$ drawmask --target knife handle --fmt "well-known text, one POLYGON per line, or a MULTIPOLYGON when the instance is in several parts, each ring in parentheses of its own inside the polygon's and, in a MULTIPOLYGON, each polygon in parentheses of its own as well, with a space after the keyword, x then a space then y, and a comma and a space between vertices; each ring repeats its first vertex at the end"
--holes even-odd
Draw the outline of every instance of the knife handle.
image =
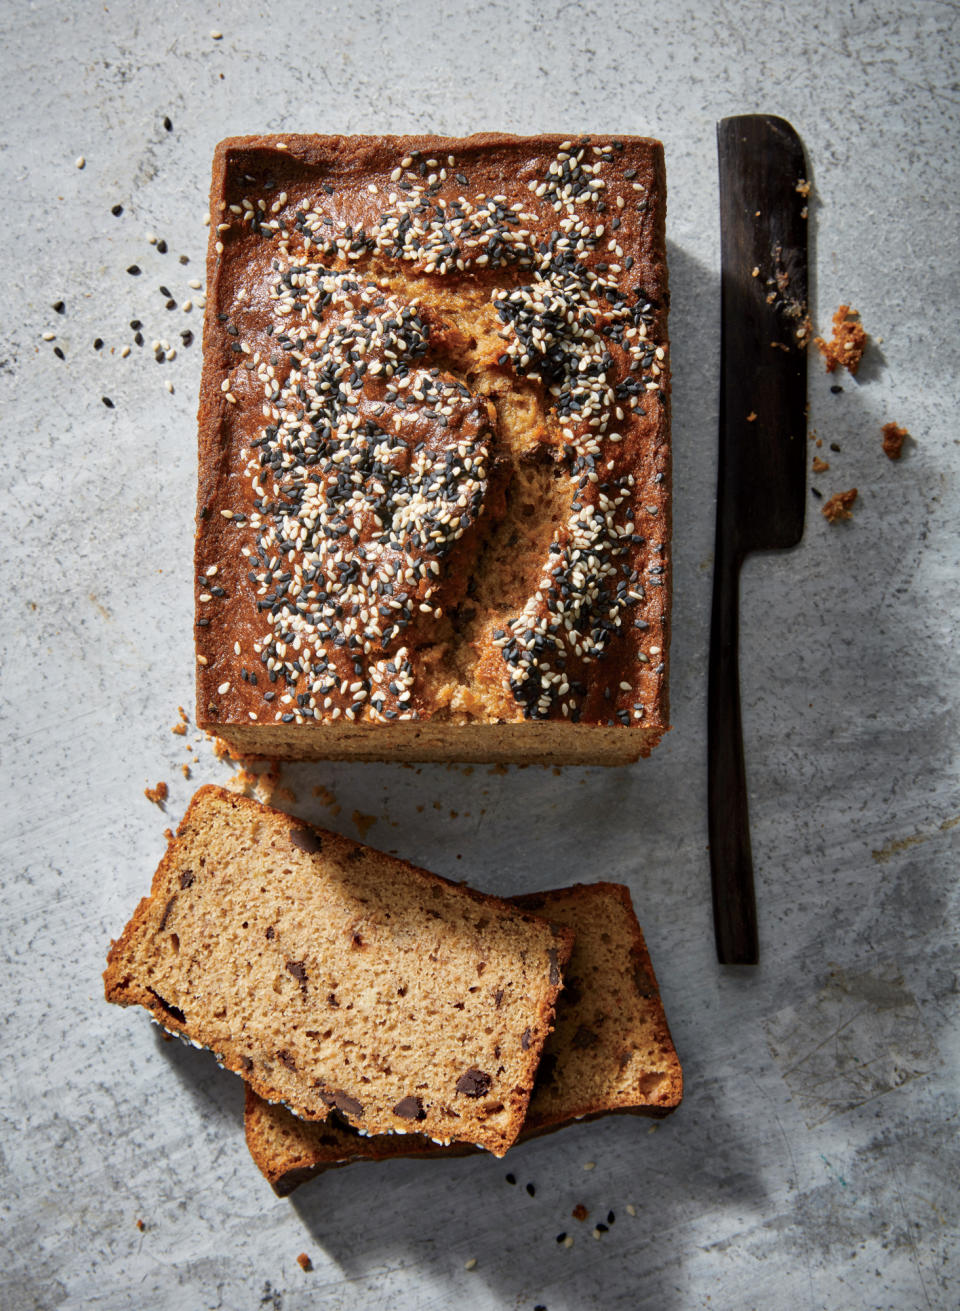
POLYGON ((721 964, 758 964, 758 936, 741 719, 738 656, 740 558, 725 551, 715 561, 708 682, 708 818, 713 906, 717 956, 721 964))

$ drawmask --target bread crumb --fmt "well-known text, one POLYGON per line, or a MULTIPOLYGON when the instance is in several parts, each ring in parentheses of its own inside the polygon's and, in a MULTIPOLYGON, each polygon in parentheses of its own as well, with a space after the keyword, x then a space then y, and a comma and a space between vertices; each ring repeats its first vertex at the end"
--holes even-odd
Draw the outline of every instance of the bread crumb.
POLYGON ((753 422, 757 419, 757 415, 755 411, 751 411, 746 417, 746 422, 753 422))
POLYGON ((305 1253, 301 1252, 297 1257, 296 1260, 301 1269, 305 1272, 309 1272, 313 1270, 313 1266, 311 1258, 305 1253))
POLYGON ((811 188, 811 185, 809 181, 805 179, 801 179, 796 183, 795 190, 796 192, 805 198, 809 197, 811 188))
POLYGON ((571 1213, 572 1217, 581 1222, 585 1222, 589 1215, 589 1212, 586 1206, 582 1203, 578 1203, 573 1209, 571 1213))
POLYGON ((358 810, 353 810, 351 818, 359 833, 361 840, 365 839, 366 835, 370 828, 376 821, 376 816, 362 813, 358 810))
POLYGON ((162 807, 167 798, 169 793, 168 785, 165 781, 161 781, 153 788, 149 788, 144 789, 144 796, 152 803, 162 807))
POLYGON ((191 772, 189 764, 183 763, 181 766, 181 771, 185 779, 189 779, 191 776, 191 772))
POLYGON ((838 366, 843 366, 852 374, 856 374, 867 343, 867 335, 860 322, 860 312, 843 303, 833 316, 832 322, 833 330, 831 341, 827 342, 821 337, 814 338, 814 343, 824 357, 827 371, 834 372, 838 366))
POLYGON ((464 1269, 469 1271, 475 1269, 477 1265, 477 1257, 470 1257, 464 1264, 464 1269))
POLYGON ((830 463, 817 456, 814 456, 812 462, 812 470, 816 473, 822 473, 828 471, 830 467, 830 463))
POLYGON ((883 439, 883 449, 888 458, 892 460, 897 460, 901 458, 904 441, 908 438, 912 439, 909 431, 893 422, 888 422, 882 427, 883 439))
POLYGON ((143 1219, 139 1218, 135 1221, 137 1229, 141 1232, 144 1232, 146 1227, 143 1219))
POLYGON ((168 827, 163 830, 163 835, 166 840, 170 843, 174 838, 174 833, 172 829, 168 827))
POLYGON ((846 491, 836 493, 828 499, 822 508, 821 513, 830 522, 836 522, 842 519, 852 519, 852 507, 858 496, 858 489, 853 488, 846 491))
POLYGON ((171 727, 171 732, 176 735, 185 736, 187 731, 187 725, 182 721, 171 727))
POLYGON ((628 1203, 625 1208, 627 1212, 630 1216, 636 1216, 637 1212, 636 1207, 633 1203, 628 1203))
POLYGON ((589 1161, 583 1164, 583 1169, 586 1171, 591 1171, 595 1169, 596 1163, 593 1161, 589 1161))

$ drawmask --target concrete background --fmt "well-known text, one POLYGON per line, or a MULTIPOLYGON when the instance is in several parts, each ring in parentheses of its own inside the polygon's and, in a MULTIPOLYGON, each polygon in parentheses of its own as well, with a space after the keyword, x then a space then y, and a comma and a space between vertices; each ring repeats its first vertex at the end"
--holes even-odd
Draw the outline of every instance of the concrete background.
POLYGON ((957 786, 958 423, 956 419, 958 10, 947 2, 613 4, 455 3, 66 5, 40 0, 3 11, 1 167, 8 212, 0 256, 4 524, 2 954, 4 975, 0 1304, 5 1308, 535 1308, 953 1308, 959 1304, 957 786), (627 881, 645 927, 688 1083, 684 1107, 662 1126, 616 1117, 523 1146, 508 1158, 359 1167, 326 1176, 285 1202, 274 1199, 242 1144, 240 1083, 202 1054, 162 1041, 143 1015, 106 1008, 99 983, 106 947, 127 919, 195 785, 230 775, 206 743, 170 734, 180 703, 192 714, 191 549, 199 347, 178 340, 201 316, 181 308, 202 268, 209 157, 221 135, 270 130, 467 132, 483 128, 658 134, 667 149, 675 385, 674 730, 651 759, 632 768, 507 771, 327 765, 287 769, 293 810, 354 835, 371 815, 368 841, 503 894, 597 876, 627 881), (810 429, 842 449, 812 482, 822 493, 860 487, 853 522, 830 527, 811 493, 805 539, 797 551, 751 561, 743 578, 743 695, 762 944, 758 970, 720 970, 712 953, 705 810, 705 675, 711 570, 718 358, 718 222, 714 125, 718 116, 759 109, 786 115, 804 135, 810 159, 815 321, 821 329, 842 300, 857 306, 874 340, 857 380, 831 378, 810 358, 810 429), (882 456, 879 425, 893 418, 915 435, 899 465, 882 456), (160 778, 171 782, 166 815, 142 796, 160 778), (150 339, 170 339, 178 357, 156 365, 150 339), (148 345, 120 358, 138 317, 148 345), (596 1241, 591 1226, 613 1209, 616 1222, 596 1241), (592 1211, 584 1226, 569 1217, 579 1201, 592 1211))

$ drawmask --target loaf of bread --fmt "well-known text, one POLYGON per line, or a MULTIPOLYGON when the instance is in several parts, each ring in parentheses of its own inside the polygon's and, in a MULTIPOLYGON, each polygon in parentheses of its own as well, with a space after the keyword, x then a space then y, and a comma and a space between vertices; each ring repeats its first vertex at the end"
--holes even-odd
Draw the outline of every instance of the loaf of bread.
POLYGON ((522 1126, 574 934, 541 918, 219 788, 203 787, 194 797, 145 897, 107 959, 105 997, 122 1005, 142 1004, 163 1027, 215 1052, 222 1065, 242 1075, 263 1098, 288 1104, 302 1119, 323 1120, 334 1106, 344 1119, 367 1134, 420 1132, 441 1142, 468 1141, 502 1156, 522 1126))
MULTIPOLYGON (((669 1031, 649 955, 626 888, 618 884, 597 883, 515 898, 514 903, 575 930, 576 942, 564 975, 564 989, 557 1002, 555 1029, 547 1041, 521 1137, 532 1136, 577 1120, 619 1111, 661 1117, 674 1110, 682 1098, 682 1072, 669 1031)), ((333 1116, 319 1125, 298 1119, 283 1107, 269 1104, 248 1088, 245 1109, 246 1140, 255 1163, 281 1197, 324 1170, 352 1162, 396 1157, 450 1155, 458 1149, 439 1147, 426 1138, 362 1137, 333 1116)))
POLYGON ((467 138, 300 136, 234 138, 220 143, 214 161, 199 439, 196 604, 198 722, 241 752, 278 758, 409 759, 619 763, 648 754, 667 728, 670 472, 664 165, 661 143, 643 138, 477 136, 467 138))

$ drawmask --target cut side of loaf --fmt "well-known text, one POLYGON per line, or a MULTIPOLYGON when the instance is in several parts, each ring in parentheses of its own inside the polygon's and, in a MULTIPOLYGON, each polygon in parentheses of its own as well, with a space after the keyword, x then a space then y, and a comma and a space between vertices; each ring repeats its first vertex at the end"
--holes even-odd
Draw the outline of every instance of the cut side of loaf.
MULTIPOLYGON (((558 1000, 554 1031, 547 1040, 521 1138, 543 1133, 573 1121, 619 1111, 659 1117, 672 1113, 682 1098, 683 1084, 681 1067, 670 1034, 649 955, 626 888, 614 883, 597 883, 518 897, 512 902, 575 930, 576 942, 564 974, 564 990, 558 1000)), ((248 1087, 245 1111, 246 1140, 253 1159, 278 1195, 286 1196, 300 1184, 330 1168, 357 1161, 461 1154, 418 1137, 360 1136, 333 1116, 322 1125, 301 1121, 283 1107, 267 1103, 248 1087)))
POLYGON ((303 1119, 323 1121, 333 1107, 356 1129, 375 1134, 420 1132, 441 1142, 467 1141, 502 1156, 521 1129, 574 932, 341 837, 217 787, 203 787, 194 797, 145 898, 110 953, 104 978, 107 1001, 143 1005, 163 1027, 215 1052, 219 1061, 269 1101, 285 1103, 303 1119))

